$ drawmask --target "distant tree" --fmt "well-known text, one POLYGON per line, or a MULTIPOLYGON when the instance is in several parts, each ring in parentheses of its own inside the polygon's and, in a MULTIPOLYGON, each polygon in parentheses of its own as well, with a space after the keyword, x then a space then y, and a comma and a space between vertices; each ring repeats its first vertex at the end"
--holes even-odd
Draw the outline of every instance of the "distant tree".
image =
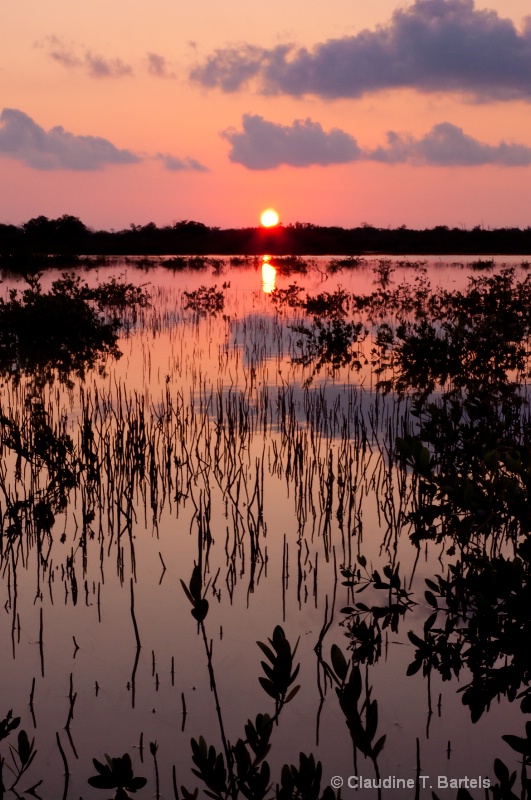
POLYGON ((158 230, 156 225, 154 222, 150 222, 143 226, 142 225, 141 231, 142 233, 146 233, 151 234, 157 231, 158 230))
POLYGON ((77 217, 70 215, 64 215, 56 219, 50 219, 43 215, 41 215, 23 224, 24 237, 30 249, 34 251, 40 251, 49 253, 72 252, 79 251, 84 243, 89 232, 84 223, 77 217))
POLYGON ((201 235, 207 232, 208 228, 205 224, 192 220, 182 220, 173 224, 173 230, 182 233, 190 234, 195 235, 201 235))
POLYGON ((10 254, 18 247, 23 235, 21 228, 11 224, 0 224, 0 254, 10 254))
POLYGON ((58 235, 69 239, 73 239, 77 237, 83 237, 87 234, 88 230, 84 223, 77 217, 70 215, 64 215, 53 221, 55 226, 55 230, 58 235))
POLYGON ((35 251, 43 251, 47 252, 54 239, 54 222, 43 215, 41 215, 35 218, 32 218, 23 224, 24 238, 30 250, 35 251))
POLYGON ((22 225, 23 230, 27 234, 32 235, 35 233, 40 233, 44 231, 49 231, 51 222, 46 216, 42 215, 35 218, 32 218, 22 225))

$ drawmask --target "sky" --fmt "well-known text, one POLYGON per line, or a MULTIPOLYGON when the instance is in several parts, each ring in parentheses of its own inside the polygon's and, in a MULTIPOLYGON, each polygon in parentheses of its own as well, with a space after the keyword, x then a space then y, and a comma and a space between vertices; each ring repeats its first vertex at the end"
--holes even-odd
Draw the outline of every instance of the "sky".
POLYGON ((352 227, 367 223, 379 227, 526 227, 531 225, 531 20, 529 0, 226 0, 89 0, 0 0, 0 222, 20 224, 35 216, 75 215, 92 228, 114 230, 145 224, 169 225, 185 219, 225 228, 255 226, 264 207, 277 208, 283 225, 297 222, 352 227))

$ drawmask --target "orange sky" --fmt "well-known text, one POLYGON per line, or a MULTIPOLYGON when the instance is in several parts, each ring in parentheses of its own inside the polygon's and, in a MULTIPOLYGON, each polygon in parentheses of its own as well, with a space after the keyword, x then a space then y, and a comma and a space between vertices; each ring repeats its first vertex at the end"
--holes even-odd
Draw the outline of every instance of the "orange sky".
POLYGON ((188 218, 223 227, 256 225, 262 208, 276 206, 284 223, 300 221, 321 224, 425 227, 435 225, 528 226, 531 222, 531 135, 528 125, 531 94, 531 25, 528 0, 417 0, 398 3, 392 0, 269 1, 267 5, 236 0, 197 0, 193 5, 177 0, 94 0, 86 2, 18 0, 1 6, 0 85, 3 111, 0 120, 0 221, 19 224, 36 215, 74 214, 90 226, 115 229, 153 221, 161 225, 188 218))

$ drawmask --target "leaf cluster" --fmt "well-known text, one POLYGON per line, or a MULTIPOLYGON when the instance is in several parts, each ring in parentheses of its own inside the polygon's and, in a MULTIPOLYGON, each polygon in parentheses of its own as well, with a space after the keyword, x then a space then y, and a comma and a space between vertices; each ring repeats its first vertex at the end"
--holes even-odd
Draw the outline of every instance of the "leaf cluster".
POLYGON ((337 645, 333 645, 331 651, 331 659, 333 671, 329 669, 329 673, 336 683, 336 693, 354 745, 364 756, 370 758, 377 771, 377 759, 384 746, 386 739, 385 734, 375 741, 378 725, 378 705, 377 700, 371 700, 371 688, 367 683, 363 699, 363 683, 359 665, 353 661, 347 662, 341 650, 337 645))
POLYGON ((209 607, 208 601, 203 597, 202 578, 200 566, 196 565, 193 570, 188 588, 181 578, 181 584, 183 589, 192 606, 191 614, 199 623, 203 622, 207 615, 209 607))
POLYGON ((224 310, 225 297, 223 291, 218 290, 214 287, 201 286, 196 290, 190 292, 184 291, 183 293, 185 300, 184 305, 184 309, 194 311, 196 315, 201 316, 214 315, 224 310))
MULTIPOLYGON (((265 759, 271 747, 269 741, 272 730, 272 719, 266 714, 258 714, 254 724, 250 719, 245 726, 246 740, 239 738, 234 746, 230 748, 231 762, 235 764, 236 770, 234 776, 227 768, 223 752, 218 753, 214 747, 208 746, 202 735, 198 740, 192 739, 192 757, 196 768, 191 771, 201 779, 207 788, 204 793, 215 800, 220 800, 240 792, 249 800, 263 800, 270 787, 270 767, 265 759)), ((191 794, 183 787, 184 797, 191 794)))
POLYGON ((363 555, 358 555, 358 568, 342 568, 341 573, 344 579, 343 585, 354 589, 356 596, 370 588, 388 596, 383 604, 368 604, 357 601, 354 605, 343 608, 342 612, 348 615, 345 622, 352 640, 352 650, 357 661, 370 664, 378 660, 381 652, 382 633, 389 626, 394 633, 398 631, 399 622, 416 603, 411 598, 412 593, 407 590, 399 574, 400 564, 383 566, 382 576, 378 570, 368 571, 367 560, 363 555))
POLYGON ((259 682, 268 695, 274 699, 278 707, 290 701, 296 695, 300 688, 298 685, 289 691, 290 687, 294 682, 299 672, 300 664, 293 668, 293 662, 298 646, 298 640, 292 652, 291 646, 281 626, 276 626, 272 636, 269 640, 269 646, 261 642, 256 642, 270 663, 262 660, 261 664, 266 676, 259 678, 259 682))
POLYGON ((298 768, 293 765, 284 765, 281 772, 281 785, 276 787, 276 800, 335 800, 335 793, 328 785, 321 795, 322 765, 320 761, 316 763, 313 755, 307 756, 300 752, 298 768))
POLYGON ((528 611, 531 596, 529 562, 522 557, 511 559, 501 556, 492 558, 476 554, 450 567, 448 577, 436 576, 436 580, 427 580, 426 601, 434 610, 425 622, 423 639, 412 631, 407 635, 416 648, 414 660, 408 667, 408 675, 416 674, 422 667, 424 676, 434 667, 445 681, 458 676, 463 666, 468 667, 472 678, 461 690, 464 702, 470 709, 472 721, 477 721, 495 698, 504 695, 511 701, 521 697, 522 712, 531 711, 531 694, 527 687, 531 679, 531 664, 527 644, 531 632, 528 611), (437 627, 436 622, 440 615, 444 616, 443 623, 437 627))
POLYGON ((12 709, 10 709, 4 719, 0 721, 0 741, 8 736, 12 731, 17 729, 20 723, 20 717, 12 717, 12 709))
POLYGON ((128 792, 134 793, 146 785, 147 779, 143 777, 135 777, 133 773, 131 758, 127 752, 122 757, 112 758, 109 755, 105 754, 106 763, 104 764, 93 758, 93 762, 98 774, 89 778, 88 783, 95 788, 102 789, 117 789, 115 796, 116 800, 125 800, 128 796, 128 792))

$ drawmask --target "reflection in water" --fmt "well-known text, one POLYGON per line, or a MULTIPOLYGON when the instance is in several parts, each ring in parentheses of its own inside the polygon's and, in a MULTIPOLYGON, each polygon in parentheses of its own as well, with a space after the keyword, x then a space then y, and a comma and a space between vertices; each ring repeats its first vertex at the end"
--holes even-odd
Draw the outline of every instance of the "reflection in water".
MULTIPOLYGON (((190 737, 195 739, 196 778, 211 780, 209 749, 201 747, 201 733, 224 756, 226 771, 262 786, 252 767, 265 751, 273 717, 276 753, 288 764, 298 763, 299 753, 312 753, 323 763, 322 786, 335 774, 411 780, 421 757, 424 774, 481 775, 504 783, 503 765, 492 773, 494 756, 516 763, 508 750, 523 754, 521 711, 530 711, 530 667, 527 653, 530 570, 529 502, 531 457, 524 397, 504 380, 531 297, 529 285, 516 286, 511 275, 475 284, 474 294, 438 293, 410 270, 403 284, 375 288, 370 265, 338 276, 308 271, 301 287, 264 257, 247 270, 214 271, 149 272, 151 306, 141 307, 118 342, 123 358, 68 384, 45 382, 36 389, 32 374, 4 375, 0 395, 0 668, 8 701, 0 711, 0 760, 17 741, 11 707, 39 753, 34 760, 24 737, 18 743, 29 786, 43 779, 43 797, 61 797, 63 775, 70 775, 71 796, 85 796, 92 758, 104 752, 125 755, 97 768, 92 787, 134 791, 146 779, 168 798, 173 783, 192 783, 190 737), (444 334, 409 322, 434 311, 447 316, 444 334), (256 292, 256 270, 269 267, 275 294, 256 292), (488 325, 473 324, 474 315, 486 318, 495 301, 499 319, 496 342, 488 325), (289 661, 299 640, 297 681, 277 692, 275 682, 294 677, 289 661), (457 385, 450 391, 421 396, 430 379, 439 387, 445 376, 457 385), (260 684, 256 639, 267 662, 260 684), (276 726, 276 704, 291 703, 276 726), (369 389, 378 379, 388 395, 369 389), (363 323, 357 341, 346 336, 363 323), (182 592, 179 579, 195 576, 182 592)), ((282 772, 283 794, 303 771, 302 767, 282 772)), ((398 787, 392 800, 412 798, 398 787)), ((274 761, 271 775, 263 785, 279 779, 274 761)), ((129 276, 141 285, 146 275, 129 276)))
POLYGON ((267 294, 271 293, 275 290, 277 270, 270 262, 272 257, 268 255, 264 255, 262 258, 262 291, 267 294))

